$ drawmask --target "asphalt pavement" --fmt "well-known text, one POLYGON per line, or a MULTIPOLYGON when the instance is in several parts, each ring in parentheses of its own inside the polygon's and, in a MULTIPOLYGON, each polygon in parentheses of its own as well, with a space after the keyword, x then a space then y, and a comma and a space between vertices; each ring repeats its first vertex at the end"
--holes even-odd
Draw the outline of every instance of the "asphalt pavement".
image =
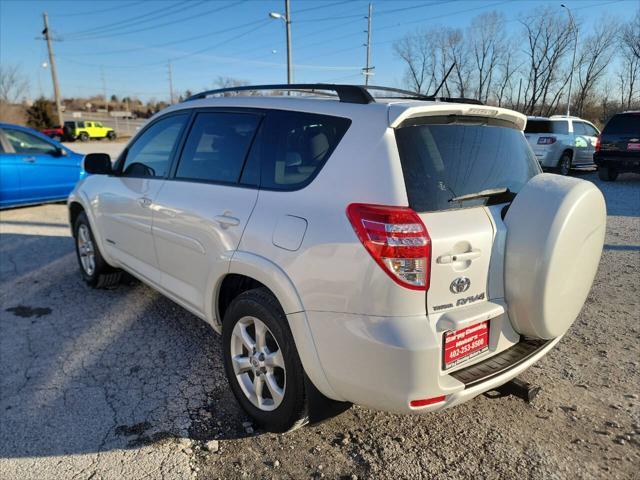
MULTIPOLYGON (((0 211, 0 479, 287 478, 567 478, 637 478, 640 461, 640 324, 640 175, 622 175, 617 183, 602 184, 593 173, 581 175, 601 187, 609 204, 606 244, 596 281, 583 311, 569 333, 549 355, 522 377, 542 387, 541 395, 530 405, 513 397, 482 396, 453 409, 426 416, 398 416, 355 407, 331 421, 284 435, 267 434, 251 424, 230 393, 223 371, 220 339, 206 324, 140 282, 132 281, 111 290, 91 290, 81 281, 63 203, 0 211)), ((102 141, 77 146, 103 147, 102 141)))

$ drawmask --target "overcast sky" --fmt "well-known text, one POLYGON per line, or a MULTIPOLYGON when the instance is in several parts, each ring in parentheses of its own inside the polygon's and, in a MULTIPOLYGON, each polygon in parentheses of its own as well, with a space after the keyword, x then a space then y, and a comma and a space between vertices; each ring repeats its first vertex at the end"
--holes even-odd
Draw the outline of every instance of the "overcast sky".
MULTIPOLYGON (((282 83, 286 82, 285 29, 282 21, 268 18, 269 11, 284 12, 284 0, 102 0, 93 2, 65 0, 0 0, 0 60, 3 65, 19 64, 29 80, 31 96, 52 95, 50 69, 42 67, 48 61, 45 41, 37 40, 43 28, 42 12, 48 12, 52 31, 62 93, 66 97, 100 94, 103 90, 103 74, 107 95, 136 96, 144 100, 151 98, 166 100, 169 96, 168 61, 172 63, 174 91, 212 89, 214 80, 218 75, 233 77, 253 83, 282 83)), ((345 1, 291 0, 293 43, 294 80, 300 82, 328 82, 363 83, 360 71, 365 61, 366 19, 368 0, 351 0, 345 1)), ((560 16, 568 13, 559 6, 563 2, 461 0, 451 1, 373 0, 372 63, 376 68, 373 84, 401 86, 405 66, 393 56, 392 43, 406 33, 420 27, 438 26, 467 27, 474 15, 493 10, 505 12, 509 32, 515 34, 522 28, 517 19, 533 14, 550 4, 560 16)), ((566 0, 585 32, 605 18, 630 19, 638 8, 639 0, 566 0)))

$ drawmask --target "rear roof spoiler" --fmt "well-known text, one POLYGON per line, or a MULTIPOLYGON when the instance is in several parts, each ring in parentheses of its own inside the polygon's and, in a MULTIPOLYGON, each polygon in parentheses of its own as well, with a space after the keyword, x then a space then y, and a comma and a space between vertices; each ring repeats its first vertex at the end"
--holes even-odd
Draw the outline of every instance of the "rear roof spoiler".
POLYGON ((496 118, 511 123, 520 130, 524 130, 527 122, 527 117, 520 113, 510 110, 502 108, 482 105, 477 107, 475 104, 449 104, 445 103, 425 105, 414 105, 403 103, 397 104, 390 104, 388 112, 388 120, 390 128, 397 128, 404 121, 410 118, 425 116, 446 115, 474 116, 496 118))

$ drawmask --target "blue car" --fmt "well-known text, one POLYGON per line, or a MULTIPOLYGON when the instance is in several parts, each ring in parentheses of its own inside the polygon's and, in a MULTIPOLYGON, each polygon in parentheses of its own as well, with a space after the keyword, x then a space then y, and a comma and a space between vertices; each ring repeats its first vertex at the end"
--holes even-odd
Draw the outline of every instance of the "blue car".
POLYGON ((65 200, 77 182, 87 175, 82 168, 83 155, 76 153, 46 136, 32 129, 16 125, 0 123, 0 208, 65 200))

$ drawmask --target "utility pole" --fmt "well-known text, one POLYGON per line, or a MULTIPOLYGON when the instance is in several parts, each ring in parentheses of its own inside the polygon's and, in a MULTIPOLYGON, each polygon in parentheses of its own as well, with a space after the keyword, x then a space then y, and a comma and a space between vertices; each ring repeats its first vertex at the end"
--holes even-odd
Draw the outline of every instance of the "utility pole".
POLYGON ((365 86, 368 86, 369 82, 369 77, 373 74, 372 70, 376 67, 370 67, 371 42, 371 33, 372 11, 372 5, 370 2, 368 6, 367 27, 367 32, 366 55, 366 66, 363 71, 365 78, 365 86))
POLYGON ((64 124, 61 105, 61 101, 54 55, 52 45, 52 41, 48 21, 48 16, 46 12, 43 12, 44 26, 43 34, 47 43, 49 61, 52 77, 54 93, 59 126, 62 127, 64 124))
POLYGON ((169 61, 168 64, 168 76, 169 82, 170 100, 170 104, 171 106, 174 102, 173 82, 172 75, 172 68, 171 61, 169 61))
POLYGON ((292 55, 291 32, 291 23, 290 4, 290 0, 285 0, 285 20, 286 24, 287 54, 287 83, 289 84, 293 83, 292 76, 293 73, 292 68, 292 55))

